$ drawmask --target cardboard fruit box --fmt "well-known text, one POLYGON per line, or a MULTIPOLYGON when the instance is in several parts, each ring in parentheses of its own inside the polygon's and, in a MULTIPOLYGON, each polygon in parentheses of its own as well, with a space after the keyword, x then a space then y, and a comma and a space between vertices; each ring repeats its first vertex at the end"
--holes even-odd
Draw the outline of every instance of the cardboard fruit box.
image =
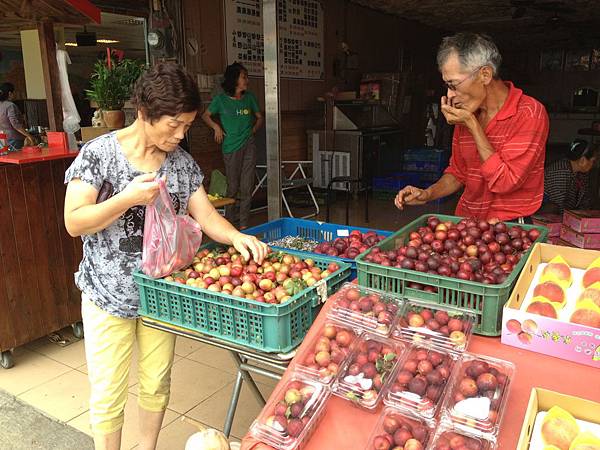
POLYGON ((527 296, 530 286, 534 282, 538 266, 543 263, 548 263, 554 256, 561 255, 572 268, 585 270, 594 260, 600 256, 600 252, 596 251, 536 243, 520 274, 510 297, 503 309, 501 342, 504 344, 595 367, 600 369, 600 329, 530 313, 520 309, 527 296))
POLYGON ((563 218, 563 224, 580 233, 600 233, 600 210, 565 210, 563 218))
POLYGON ((574 245, 579 248, 592 249, 600 249, 600 233, 580 233, 576 231, 565 225, 561 225, 560 239, 574 245))
POLYGON ((563 218, 560 214, 540 213, 542 214, 536 214, 532 216, 532 221, 534 225, 545 226, 548 230, 548 237, 555 237, 559 236, 563 218))
POLYGON ((535 422, 539 412, 547 411, 554 406, 558 406, 572 414, 576 419, 594 423, 598 423, 600 419, 600 404, 589 400, 567 395, 552 391, 540 388, 533 388, 530 397, 527 409, 523 420, 523 424, 516 450, 530 450, 530 443, 533 443, 538 439, 533 435, 535 422))

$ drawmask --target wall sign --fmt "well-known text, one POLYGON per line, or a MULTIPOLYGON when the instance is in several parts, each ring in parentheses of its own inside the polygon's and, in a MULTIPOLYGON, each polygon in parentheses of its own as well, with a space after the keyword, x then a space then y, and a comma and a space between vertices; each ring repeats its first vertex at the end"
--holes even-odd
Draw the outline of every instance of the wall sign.
MULTIPOLYGON (((323 21, 323 10, 319 0, 278 0, 279 50, 280 77, 288 78, 322 79, 324 70, 323 21)), ((229 64, 237 61, 248 69, 250 75, 263 76, 264 48, 262 14, 262 0, 224 0, 227 60, 229 64)))

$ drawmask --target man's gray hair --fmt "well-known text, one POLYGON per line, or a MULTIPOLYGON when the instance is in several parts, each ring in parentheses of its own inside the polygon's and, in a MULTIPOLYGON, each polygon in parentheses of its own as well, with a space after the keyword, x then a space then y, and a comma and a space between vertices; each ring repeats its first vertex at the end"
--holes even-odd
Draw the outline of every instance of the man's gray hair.
POLYGON ((437 54, 437 63, 440 70, 447 60, 453 54, 457 54, 460 64, 465 71, 472 71, 484 66, 489 66, 492 70, 494 78, 497 78, 502 59, 497 46, 488 35, 475 33, 460 33, 443 38, 437 54))

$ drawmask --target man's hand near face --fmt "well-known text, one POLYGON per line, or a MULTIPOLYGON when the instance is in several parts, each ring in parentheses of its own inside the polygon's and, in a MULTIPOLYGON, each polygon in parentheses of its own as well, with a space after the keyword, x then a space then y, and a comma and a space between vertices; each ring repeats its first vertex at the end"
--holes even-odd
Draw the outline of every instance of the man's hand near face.
POLYGON ((448 99, 448 97, 444 96, 441 99, 441 110, 444 116, 449 124, 454 125, 458 124, 467 126, 470 130, 476 120, 475 116, 470 111, 463 109, 458 108, 453 106, 452 99, 448 99))

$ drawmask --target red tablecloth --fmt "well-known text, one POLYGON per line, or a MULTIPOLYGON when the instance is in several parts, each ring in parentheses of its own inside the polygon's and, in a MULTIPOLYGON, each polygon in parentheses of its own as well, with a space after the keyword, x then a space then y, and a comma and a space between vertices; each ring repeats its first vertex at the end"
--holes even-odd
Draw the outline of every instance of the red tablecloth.
MULTIPOLYGON (((507 409, 502 423, 498 449, 514 450, 518 441, 523 420, 532 387, 540 387, 600 402, 600 390, 598 382, 600 371, 594 368, 500 344, 500 338, 473 336, 468 348, 469 352, 496 357, 513 362, 516 366, 516 376, 513 381, 507 409)), ((370 413, 353 405, 347 401, 332 395, 327 405, 326 413, 304 450, 345 449, 364 449, 381 411, 381 407, 376 413, 370 413)), ((332 304, 328 302, 323 308, 297 353, 301 355, 305 348, 320 330, 326 319, 326 315, 332 304)), ((248 435, 242 440, 242 450, 258 450, 271 448, 257 442, 248 435)), ((295 363, 294 358, 279 384, 283 383, 294 369, 295 363)))

